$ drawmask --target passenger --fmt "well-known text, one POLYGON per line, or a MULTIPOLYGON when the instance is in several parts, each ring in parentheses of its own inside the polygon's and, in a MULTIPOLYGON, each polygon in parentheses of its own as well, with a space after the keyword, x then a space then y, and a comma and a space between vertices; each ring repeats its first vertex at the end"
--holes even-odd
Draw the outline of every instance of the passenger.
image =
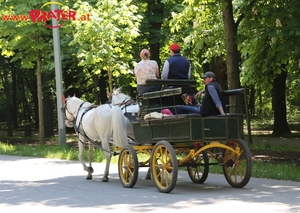
MULTIPOLYGON (((171 57, 168 58, 165 62, 163 68, 162 75, 162 79, 173 79, 177 80, 181 79, 185 80, 190 79, 191 75, 191 66, 189 60, 184 57, 180 54, 180 50, 181 50, 179 45, 175 43, 173 43, 170 47, 170 53, 171 57)), ((191 96, 191 88, 188 86, 177 85, 171 84, 169 84, 164 86, 164 88, 176 88, 181 87, 183 93, 187 93, 191 96)), ((178 105, 183 105, 184 103, 180 96, 175 98, 175 103, 178 105)), ((172 98, 165 98, 165 102, 169 104, 174 103, 174 99, 172 98)), ((192 100, 194 105, 197 103, 195 100, 192 100)))
POLYGON ((136 64, 134 68, 134 72, 137 82, 137 88, 138 94, 139 96, 146 92, 149 92, 156 91, 160 90, 160 86, 156 85, 146 85, 146 80, 149 79, 158 79, 159 77, 159 70, 157 62, 153 60, 150 60, 150 53, 147 49, 143 49, 140 53, 140 55, 141 61, 136 64))
POLYGON ((163 68, 162 75, 162 79, 189 79, 191 75, 191 68, 189 60, 184 57, 180 54, 180 46, 175 43, 170 46, 170 53, 171 57, 168 58, 165 62, 163 68))
POLYGON ((205 74, 201 76, 205 84, 205 90, 200 91, 194 95, 197 100, 199 98, 201 94, 204 94, 201 104, 198 106, 185 105, 181 106, 176 106, 176 110, 177 114, 185 114, 194 113, 201 114, 203 117, 208 116, 223 114, 225 114, 223 108, 221 100, 222 100, 222 90, 220 84, 216 81, 214 73, 209 71, 205 73, 205 74))

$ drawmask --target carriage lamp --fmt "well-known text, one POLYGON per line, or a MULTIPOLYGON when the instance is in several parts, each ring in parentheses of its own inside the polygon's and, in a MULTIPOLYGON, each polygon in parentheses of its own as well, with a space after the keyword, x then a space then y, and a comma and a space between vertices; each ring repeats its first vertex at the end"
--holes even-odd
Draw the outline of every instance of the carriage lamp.
POLYGON ((228 146, 233 147, 235 144, 235 142, 231 140, 231 141, 228 142, 228 146))
POLYGON ((200 141, 196 141, 195 143, 194 141, 194 147, 196 148, 200 148, 201 146, 201 142, 200 141))

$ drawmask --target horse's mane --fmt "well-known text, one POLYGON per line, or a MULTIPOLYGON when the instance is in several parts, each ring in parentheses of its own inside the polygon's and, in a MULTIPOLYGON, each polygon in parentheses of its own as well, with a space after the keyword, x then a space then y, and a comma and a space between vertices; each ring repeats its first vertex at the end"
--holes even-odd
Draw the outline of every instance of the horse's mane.
POLYGON ((118 88, 113 90, 112 97, 113 95, 113 100, 117 100, 115 101, 118 101, 118 103, 114 103, 114 101, 113 102, 113 104, 119 104, 125 101, 126 99, 127 101, 132 99, 131 97, 123 93, 121 89, 123 88, 121 87, 118 88))
POLYGON ((69 99, 73 101, 75 102, 73 103, 80 103, 84 102, 84 101, 80 99, 74 95, 75 96, 70 97, 70 96, 66 99, 69 99))

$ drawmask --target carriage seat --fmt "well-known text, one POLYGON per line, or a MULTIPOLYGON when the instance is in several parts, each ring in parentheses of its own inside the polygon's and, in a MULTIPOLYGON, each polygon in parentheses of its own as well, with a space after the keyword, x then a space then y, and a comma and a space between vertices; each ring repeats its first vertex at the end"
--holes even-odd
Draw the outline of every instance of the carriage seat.
MULTIPOLYGON (((144 120, 148 121, 149 120, 169 120, 185 118, 202 117, 200 114, 192 113, 186 114, 182 114, 172 115, 170 116, 161 114, 161 113, 154 112, 145 115, 144 120)), ((243 117, 244 115, 240 113, 227 113, 223 115, 219 114, 221 115, 206 116, 206 118, 211 117, 243 117)))
POLYGON ((224 96, 241 95, 245 94, 244 93, 244 88, 237 88, 239 89, 225 90, 223 91, 222 94, 224 96))

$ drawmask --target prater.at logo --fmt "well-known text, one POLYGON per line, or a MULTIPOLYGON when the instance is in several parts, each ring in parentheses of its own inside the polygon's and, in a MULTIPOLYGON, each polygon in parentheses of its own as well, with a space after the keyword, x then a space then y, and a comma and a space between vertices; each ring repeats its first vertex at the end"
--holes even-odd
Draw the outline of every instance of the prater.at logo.
MULTIPOLYGON (((58 28, 62 26, 63 24, 62 20, 63 21, 73 21, 77 20, 76 17, 76 11, 72 10, 65 10, 59 9, 51 10, 51 6, 49 11, 41 10, 48 5, 55 4, 64 7, 64 5, 58 2, 48 2, 43 5, 40 10, 30 10, 29 14, 33 23, 39 22, 43 24, 45 26, 49 28, 58 28), (55 26, 44 24, 45 23, 51 19, 52 18, 53 18, 57 20, 58 25, 56 26, 55 26)), ((85 21, 90 20, 90 18, 89 14, 84 14, 86 15, 82 15, 77 19, 80 21, 85 21)))

